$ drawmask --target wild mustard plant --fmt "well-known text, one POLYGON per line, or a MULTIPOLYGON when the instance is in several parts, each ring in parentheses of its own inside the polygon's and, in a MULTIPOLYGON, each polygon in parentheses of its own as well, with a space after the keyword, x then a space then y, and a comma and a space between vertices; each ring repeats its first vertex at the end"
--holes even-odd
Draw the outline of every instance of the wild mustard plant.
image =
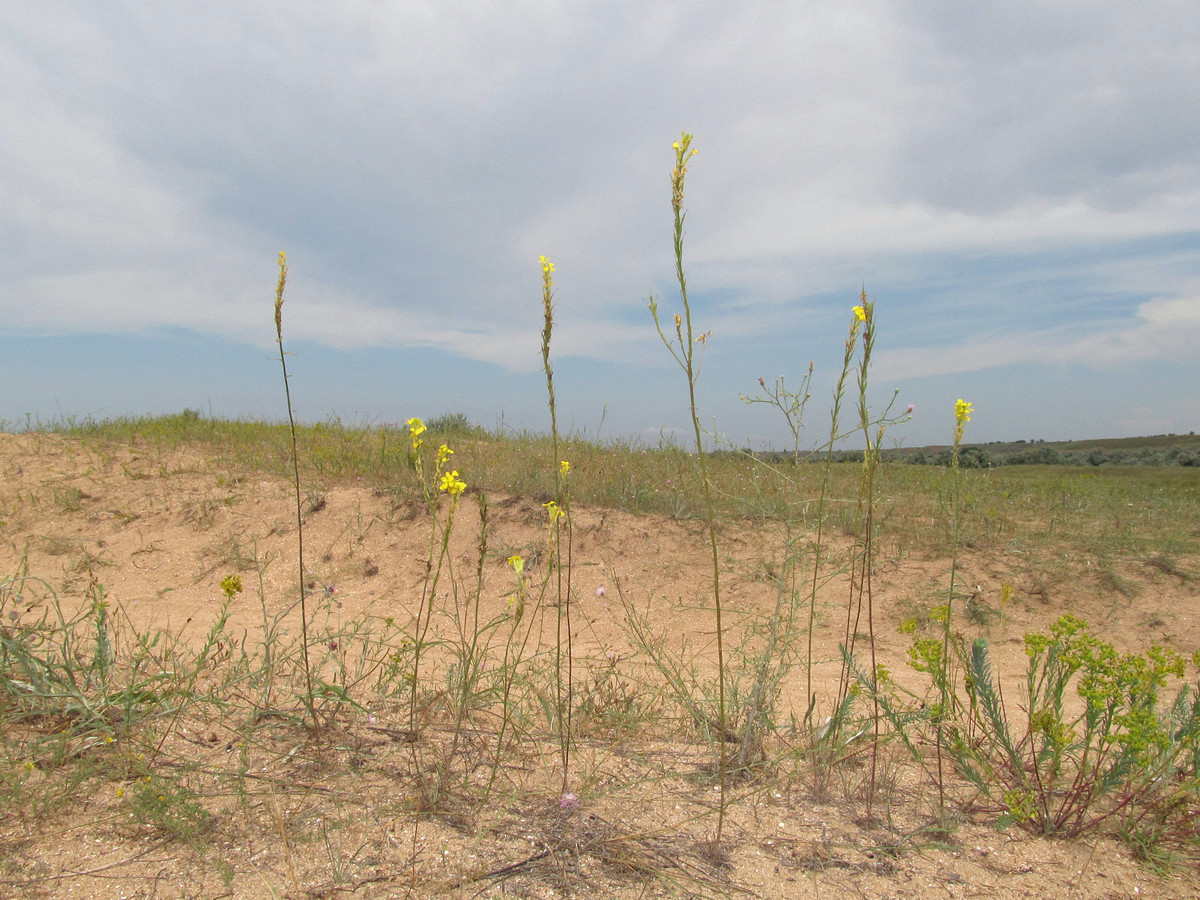
MULTIPOLYGON (((816 518, 816 532, 813 550, 813 566, 810 582, 806 674, 806 704, 805 723, 809 734, 815 735, 813 717, 816 706, 816 697, 812 685, 813 657, 813 640, 816 624, 816 609, 817 593, 823 560, 825 513, 825 505, 836 445, 841 435, 840 419, 846 384, 856 352, 864 316, 860 319, 858 306, 853 311, 848 335, 844 344, 844 357, 839 376, 835 386, 831 408, 830 432, 822 467, 821 486, 818 495, 816 518)), ((835 719, 829 733, 836 733, 839 722, 835 719)), ((839 703, 835 705, 835 712, 842 708, 843 704, 839 703)))
POLYGON ((881 670, 876 655, 873 585, 876 494, 876 477, 881 461, 881 452, 884 434, 889 425, 907 420, 910 411, 893 418, 892 411, 899 391, 894 392, 884 412, 873 417, 868 402, 869 371, 877 333, 874 301, 869 301, 864 287, 860 295, 860 305, 854 306, 852 330, 861 325, 861 352, 857 373, 858 397, 858 428, 865 444, 855 519, 856 529, 860 535, 860 543, 851 561, 850 596, 848 604, 843 654, 843 667, 837 708, 841 709, 852 691, 861 684, 861 676, 855 672, 856 642, 864 609, 866 616, 868 650, 870 663, 867 684, 873 705, 870 783, 867 796, 867 814, 870 815, 875 792, 880 738, 880 695, 881 670))
POLYGON ((562 766, 562 792, 564 796, 568 793, 570 763, 573 696, 573 648, 571 618, 572 537, 569 495, 566 489, 569 462, 560 458, 555 396, 550 351, 553 326, 554 264, 543 255, 539 260, 542 271, 542 293, 544 320, 541 348, 546 379, 551 422, 552 468, 554 475, 554 500, 546 505, 549 515, 550 543, 550 560, 556 583, 556 640, 555 657, 556 725, 559 737, 562 766), (567 536, 566 562, 564 567, 561 536, 564 528, 567 536), (564 646, 566 672, 564 681, 564 646))
POLYGON ((300 597, 301 631, 303 647, 302 658, 305 681, 305 692, 303 700, 314 729, 319 727, 315 705, 311 667, 308 651, 308 612, 306 594, 306 572, 304 562, 303 519, 302 502, 295 420, 290 395, 290 387, 282 335, 282 310, 287 273, 287 260, 285 251, 280 251, 278 259, 279 271, 274 308, 274 313, 281 366, 283 374, 291 440, 292 473, 296 504, 297 539, 298 543, 297 558, 300 597))
POLYGON ((481 798, 481 803, 486 803, 492 792, 502 761, 513 712, 512 691, 519 664, 530 639, 536 619, 533 615, 527 615, 529 596, 526 574, 526 561, 521 554, 512 554, 506 560, 506 564, 516 576, 516 587, 509 597, 508 632, 504 648, 503 664, 500 670, 501 686, 501 720, 497 735, 496 750, 485 789, 481 798))
MULTIPOLYGON (((830 765, 842 757, 840 731, 856 697, 866 692, 876 705, 875 736, 878 745, 879 704, 887 702, 873 686, 884 683, 874 655, 874 625, 871 586, 874 532, 875 474, 880 463, 880 451, 886 427, 909 420, 912 408, 893 416, 896 393, 882 413, 873 413, 867 403, 867 388, 875 336, 874 307, 863 290, 860 304, 852 307, 842 366, 833 394, 829 439, 819 449, 824 451, 821 481, 816 500, 815 531, 803 545, 791 532, 792 520, 786 519, 785 557, 780 583, 782 587, 789 571, 796 572, 796 555, 803 551, 810 554, 811 564, 806 596, 808 608, 804 730, 809 739, 807 751, 813 763, 814 789, 822 794, 830 765), (814 720, 818 700, 813 689, 813 639, 816 628, 816 598, 826 562, 825 540, 826 504, 837 442, 860 431, 866 444, 853 526, 860 537, 859 547, 851 559, 851 594, 847 604, 841 675, 831 714, 818 728, 814 720), (841 420, 847 381, 853 368, 858 380, 858 416, 851 427, 843 432, 841 420), (871 674, 864 674, 854 659, 856 639, 865 613, 870 644, 871 674)), ((793 584, 790 604, 779 598, 765 635, 770 664, 759 668, 761 685, 757 685, 750 697, 762 698, 763 688, 786 671, 792 642, 793 608, 800 596, 793 584)), ((758 379, 767 396, 742 399, 748 402, 765 402, 781 410, 793 433, 792 459, 799 459, 801 413, 809 397, 807 388, 814 368, 811 362, 798 392, 791 392, 778 377, 773 390, 768 390, 764 379, 758 379)), ((789 475, 779 472, 785 483, 794 480, 796 469, 789 475)), ((873 750, 873 773, 878 758, 873 750)), ((752 702, 749 711, 752 715, 756 707, 752 702)))
MULTIPOLYGON (((414 623, 412 647, 413 659, 409 680, 409 725, 414 766, 419 774, 423 803, 435 803, 442 786, 430 780, 422 761, 419 740, 421 728, 420 706, 421 664, 435 610, 434 606, 442 577, 449 565, 449 547, 459 500, 467 486, 457 470, 448 468, 454 451, 443 442, 435 452, 432 477, 426 482, 424 460, 422 452, 426 427, 422 419, 414 417, 406 421, 409 434, 411 454, 431 516, 430 534, 426 570, 414 623), (444 521, 441 517, 441 495, 447 496, 449 501, 444 521)), ((451 589, 457 590, 451 573, 451 589)))
POLYGON ((939 815, 945 819, 945 786, 943 764, 942 730, 939 726, 941 717, 952 715, 950 706, 954 698, 951 692, 951 643, 954 593, 957 575, 957 559, 962 525, 960 449, 966 425, 971 419, 973 408, 971 403, 960 398, 956 402, 954 410, 955 418, 951 459, 951 516, 952 528, 950 578, 948 595, 944 610, 936 610, 943 624, 943 636, 940 657, 938 661, 936 679, 939 689, 939 701, 933 712, 937 738, 937 770, 939 801, 939 815))
POLYGON ((721 596, 720 591, 720 568, 714 511, 695 390, 702 361, 702 352, 712 332, 696 335, 693 325, 683 264, 683 242, 685 215, 683 207, 685 181, 689 162, 697 152, 692 146, 693 135, 684 132, 672 146, 675 153, 675 166, 671 175, 674 222, 674 260, 683 313, 673 315, 675 339, 668 337, 659 319, 657 301, 651 296, 649 307, 660 338, 684 373, 688 382, 689 406, 693 428, 698 472, 704 498, 712 565, 718 672, 718 694, 719 800, 718 819, 713 846, 719 852, 726 810, 728 750, 726 745, 728 729, 726 699, 726 680, 721 596))
MULTIPOLYGON (((489 510, 485 492, 480 490, 477 494, 479 507, 480 529, 475 577, 475 586, 467 612, 470 621, 456 620, 459 634, 459 642, 457 650, 459 671, 454 715, 455 719, 450 749, 446 757, 452 761, 457 751, 473 693, 478 684, 485 648, 482 643, 486 634, 492 631, 492 623, 485 628, 480 621, 484 576, 484 568, 488 552, 489 510)), ((454 472, 450 485, 460 492, 465 487, 454 472)))

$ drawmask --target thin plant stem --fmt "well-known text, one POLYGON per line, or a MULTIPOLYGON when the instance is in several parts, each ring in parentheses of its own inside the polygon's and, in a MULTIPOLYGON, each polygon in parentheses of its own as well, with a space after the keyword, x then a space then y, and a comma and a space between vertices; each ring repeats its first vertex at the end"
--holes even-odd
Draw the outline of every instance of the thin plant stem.
POLYGON ((688 161, 697 153, 691 147, 692 135, 684 132, 673 145, 677 162, 672 174, 672 203, 674 215, 674 251, 676 275, 684 313, 674 315, 677 349, 664 331, 658 317, 656 302, 652 297, 649 304, 659 335, 688 378, 689 404, 708 529, 713 573, 713 586, 718 666, 719 809, 714 847, 720 849, 726 808, 727 778, 727 723, 724 642, 720 588, 720 570, 713 502, 697 406, 695 389, 702 361, 696 354, 697 343, 703 348, 711 332, 696 336, 694 332, 683 262, 683 231, 686 215, 683 210, 684 187, 688 161))
MULTIPOLYGON (((861 320, 855 315, 852 319, 849 335, 845 342, 843 365, 834 391, 830 435, 823 467, 822 482, 818 500, 816 544, 814 552, 813 575, 810 587, 807 651, 809 662, 806 669, 806 688, 808 708, 805 718, 810 721, 817 701, 812 689, 812 667, 813 639, 815 628, 818 580, 822 559, 825 503, 837 441, 840 437, 840 417, 846 382, 851 368, 861 329, 861 320)), ((840 689, 834 709, 840 708, 843 699, 840 689)), ((838 723, 832 722, 835 729, 838 723)))
POLYGON ((458 700, 451 746, 447 759, 453 759, 456 755, 462 733, 471 691, 477 680, 480 651, 480 609, 482 598, 485 565, 488 547, 489 514, 486 493, 481 490, 477 495, 479 507, 480 524, 479 547, 476 570, 475 588, 471 602, 470 639, 464 639, 465 647, 462 660, 462 681, 458 700))
POLYGON ((554 264, 542 255, 544 324, 541 347, 546 378, 551 425, 552 461, 555 482, 554 501, 550 506, 551 560, 556 575, 556 638, 555 657, 556 713, 562 762, 562 793, 566 795, 569 782, 573 694, 573 658, 571 612, 571 550, 572 546, 569 501, 566 495, 564 481, 570 465, 559 457, 559 438, 550 350, 553 321, 553 284, 554 264), (568 549, 565 582, 561 551, 561 527, 564 523, 567 529, 568 549), (566 683, 563 679, 563 652, 564 642, 566 646, 566 683))
MULTIPOLYGON (((949 589, 944 619, 941 660, 939 709, 938 713, 940 720, 949 714, 948 706, 951 701, 949 689, 950 647, 954 594, 957 572, 957 556, 961 532, 961 472, 959 454, 965 426, 973 410, 969 402, 959 399, 955 406, 955 427, 951 463, 951 504, 952 538, 949 589)), ((945 788, 944 784, 942 726, 940 721, 936 724, 938 789, 939 795, 939 816, 945 820, 945 788)))
POLYGON ((879 705, 878 701, 876 644, 874 631, 872 579, 873 567, 873 544, 875 500, 875 475, 878 469, 880 444, 884 425, 880 424, 876 440, 872 442, 870 431, 870 414, 867 402, 867 392, 869 368, 875 338, 874 317, 874 304, 868 301, 864 286, 861 293, 859 309, 863 316, 863 350, 858 379, 860 424, 865 442, 862 494, 866 507, 861 583, 865 589, 868 626, 868 639, 871 664, 871 681, 873 704, 873 735, 871 761, 870 787, 867 797, 867 816, 871 815, 877 775, 879 732, 879 705))
POLYGON ((293 481, 295 492, 298 547, 297 558, 299 581, 301 624, 302 655, 305 678, 305 692, 304 703, 315 730, 319 725, 316 713, 309 652, 308 623, 304 558, 303 523, 301 489, 298 457, 297 434, 292 404, 282 334, 282 309, 287 272, 286 253, 280 250, 278 261, 280 271, 277 285, 274 309, 276 328, 289 422, 293 470, 293 481))
POLYGON ((424 484, 424 469, 420 465, 421 434, 427 429, 419 420, 409 420, 413 452, 417 454, 418 468, 433 518, 430 536, 430 551, 414 628, 412 683, 410 697, 409 722, 414 765, 422 775, 422 787, 428 794, 428 783, 424 778, 419 746, 420 716, 419 704, 420 666, 433 616, 438 587, 445 569, 452 588, 456 588, 449 547, 459 497, 467 485, 458 479, 458 471, 443 471, 452 451, 444 445, 437 452, 434 479, 438 483, 436 488, 424 484), (442 523, 438 515, 440 491, 449 494, 449 505, 445 522, 442 523), (433 557, 436 547, 436 563, 433 557))

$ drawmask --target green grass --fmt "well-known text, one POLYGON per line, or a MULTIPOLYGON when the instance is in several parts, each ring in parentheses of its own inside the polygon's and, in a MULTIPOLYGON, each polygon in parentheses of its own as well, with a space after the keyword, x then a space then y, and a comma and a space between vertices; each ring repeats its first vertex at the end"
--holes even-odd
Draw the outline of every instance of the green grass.
MULTIPOLYGON (((1024 466, 963 470, 963 541, 970 549, 1017 548, 1054 539, 1078 553, 1103 557, 1193 554, 1200 545, 1200 480, 1193 469, 1180 467, 1107 466, 1097 470, 1068 466, 1024 466)), ((231 483, 258 473, 284 477, 290 474, 290 437, 286 423, 212 419, 184 414, 75 424, 59 430, 100 453, 120 447, 132 448, 178 467, 182 450, 195 450, 217 483, 231 483)), ((704 498, 693 475, 694 455, 673 446, 650 446, 628 441, 596 442, 564 434, 559 455, 571 461, 573 503, 691 520, 703 516, 704 498)), ((309 485, 362 484, 391 491, 400 499, 419 499, 421 486, 406 462, 408 436, 402 425, 353 426, 332 421, 297 427, 302 480, 309 485)), ((814 521, 824 473, 816 463, 771 467, 748 453, 712 453, 708 462, 715 516, 721 521, 814 521)), ((456 449, 455 466, 471 474, 471 488, 497 494, 525 496, 544 502, 554 498, 542 464, 553 453, 551 436, 522 432, 493 432, 450 416, 456 427, 440 430, 435 419, 429 432, 429 443, 450 442, 456 449)), ((943 474, 937 467, 882 462, 877 479, 879 537, 901 549, 935 553, 947 546, 950 524, 943 474)), ((827 512, 835 528, 851 528, 861 472, 857 466, 841 464, 831 468, 827 512)))

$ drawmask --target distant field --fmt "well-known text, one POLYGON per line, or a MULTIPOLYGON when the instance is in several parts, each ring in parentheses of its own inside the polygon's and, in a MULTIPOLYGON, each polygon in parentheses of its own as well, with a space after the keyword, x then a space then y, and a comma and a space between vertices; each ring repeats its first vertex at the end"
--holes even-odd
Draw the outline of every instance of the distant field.
MULTIPOLYGON (((1200 466, 1200 436, 1190 433, 1123 438, 1064 441, 1025 440, 980 444, 965 444, 960 448, 963 464, 971 467, 1022 464, 1099 465, 1200 466)), ((906 448, 883 450, 884 459, 922 463, 945 464, 951 451, 950 446, 933 445, 919 448, 906 448)))

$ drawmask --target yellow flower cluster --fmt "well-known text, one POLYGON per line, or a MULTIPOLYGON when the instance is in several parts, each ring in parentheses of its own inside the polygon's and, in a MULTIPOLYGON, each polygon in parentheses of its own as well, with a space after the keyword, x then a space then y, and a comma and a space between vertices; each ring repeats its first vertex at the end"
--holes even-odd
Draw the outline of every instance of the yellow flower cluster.
POLYGON ((419 450, 423 443, 423 439, 419 437, 427 430, 425 425, 421 419, 417 417, 413 417, 406 421, 406 425, 409 431, 413 450, 419 450))
POLYGON ((243 592, 243 583, 240 575, 236 574, 227 575, 220 583, 220 587, 225 596, 231 601, 236 594, 243 592))
POLYGON ((681 214, 684 186, 684 181, 687 171, 687 163, 698 151, 691 148, 692 135, 684 132, 679 141, 673 142, 672 146, 676 155, 676 166, 672 173, 672 203, 677 216, 681 214))
POLYGON ((962 399, 957 399, 955 406, 955 412, 956 422, 959 428, 966 422, 969 422, 973 408, 971 403, 962 399))
POLYGON ((439 489, 449 494, 453 497, 460 495, 466 488, 466 484, 459 477, 459 472, 454 470, 443 474, 440 482, 439 489))
POLYGON ((860 322, 866 322, 866 312, 864 306, 853 306, 853 313, 856 320, 860 322))
POLYGON ((544 295, 548 304, 549 298, 553 288, 553 276, 555 272, 555 265, 546 256, 542 255, 539 259, 543 274, 543 285, 544 295))
POLYGON ((973 408, 971 403, 960 398, 956 401, 955 408, 955 422, 954 441, 956 457, 957 460, 957 449, 962 440, 965 427, 965 423, 970 421, 973 408))

